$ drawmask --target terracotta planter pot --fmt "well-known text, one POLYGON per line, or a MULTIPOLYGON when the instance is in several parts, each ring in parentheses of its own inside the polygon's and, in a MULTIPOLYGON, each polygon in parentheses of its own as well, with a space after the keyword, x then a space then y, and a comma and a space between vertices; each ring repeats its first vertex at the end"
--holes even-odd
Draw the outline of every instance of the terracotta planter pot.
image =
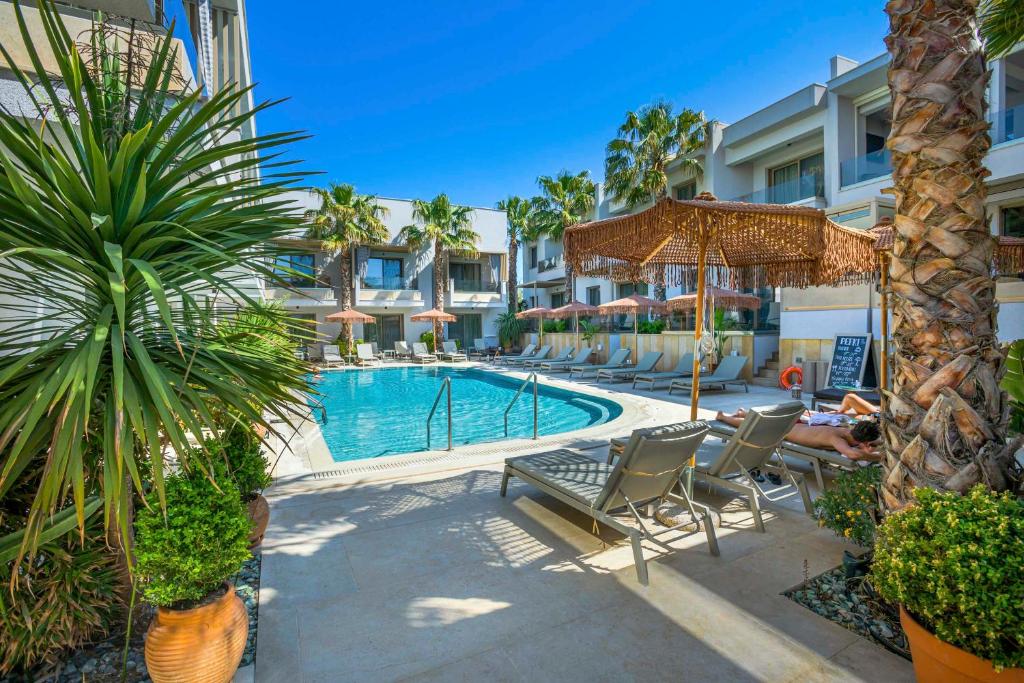
POLYGON ((248 512, 249 518, 252 524, 252 530, 249 537, 249 549, 254 548, 262 542, 269 520, 270 512, 268 503, 264 496, 258 495, 255 499, 247 503, 248 512))
POLYGON ((939 639, 913 619, 901 606, 900 611, 900 620, 910 646, 916 679, 921 683, 968 683, 972 682, 1001 683, 1024 683, 1024 668, 1005 669, 1001 672, 996 672, 991 663, 943 641, 939 639))
POLYGON ((245 606, 230 584, 225 583, 226 593, 214 602, 192 609, 177 610, 160 607, 149 627, 145 643, 145 658, 150 677, 156 683, 227 683, 231 681, 243 654, 248 633, 248 619, 245 606))

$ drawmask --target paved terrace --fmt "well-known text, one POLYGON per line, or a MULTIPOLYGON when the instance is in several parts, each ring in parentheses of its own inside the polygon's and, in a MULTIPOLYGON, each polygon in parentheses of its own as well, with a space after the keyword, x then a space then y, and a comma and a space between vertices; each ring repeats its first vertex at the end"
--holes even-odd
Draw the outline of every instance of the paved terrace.
MULTIPOLYGON (((725 508, 719 535, 722 557, 711 557, 701 534, 678 536, 671 553, 648 545, 650 586, 637 584, 629 544, 605 526, 595 538, 590 519, 513 479, 506 499, 499 497, 502 448, 464 447, 435 461, 393 459, 396 467, 316 478, 308 474, 285 477, 267 492, 273 511, 263 550, 256 682, 442 680, 540 681, 667 680, 763 681, 913 681, 911 664, 781 596, 780 592, 838 564, 843 550, 851 548, 806 516, 797 496, 765 506, 767 533, 758 533, 743 502, 699 492, 697 497, 725 508)), ((630 392, 623 383, 613 389, 631 409, 602 431, 560 439, 600 459, 607 448, 593 448, 597 435, 687 418, 686 398, 660 392, 630 392)), ((702 406, 712 410, 771 403, 788 398, 783 392, 753 387, 750 393, 709 393, 702 406)), ((551 438, 540 444, 512 442, 505 449, 519 453, 558 446, 551 438)), ((282 461, 297 471, 310 464, 301 447, 282 461)), ((297 440, 317 449, 315 436, 297 440)))

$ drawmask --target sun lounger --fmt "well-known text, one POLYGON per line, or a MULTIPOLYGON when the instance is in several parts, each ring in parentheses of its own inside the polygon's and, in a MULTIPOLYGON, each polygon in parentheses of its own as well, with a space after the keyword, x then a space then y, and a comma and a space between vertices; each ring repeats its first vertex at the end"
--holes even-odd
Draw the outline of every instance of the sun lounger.
POLYGON ((694 353, 688 353, 683 355, 673 370, 668 372, 649 372, 637 373, 633 378, 633 389, 637 388, 638 383, 649 383, 652 391, 656 388, 657 381, 668 381, 692 376, 694 357, 694 353))
POLYGON ((772 457, 778 453, 784 437, 791 429, 805 409, 802 402, 790 402, 782 404, 751 409, 740 426, 726 441, 712 441, 703 443, 697 453, 694 480, 716 485, 743 495, 747 500, 758 531, 765 532, 759 501, 760 496, 771 502, 792 495, 792 491, 780 496, 776 494, 783 488, 767 493, 749 473, 753 470, 772 471, 787 479, 800 494, 806 511, 811 514, 813 509, 805 480, 800 474, 791 472, 780 455, 777 465, 771 464, 772 457))
POLYGON ((412 352, 409 347, 408 343, 404 341, 395 341, 394 344, 395 351, 398 358, 411 358, 412 352))
POLYGON ((527 368, 538 368, 541 364, 553 362, 560 362, 568 360, 574 350, 574 346, 571 345, 563 347, 555 357, 549 361, 542 359, 532 359, 523 362, 523 366, 527 368))
POLYGON ((511 360, 523 360, 531 358, 534 354, 537 348, 535 344, 529 343, 518 356, 499 356, 494 359, 495 364, 506 364, 511 360))
POLYGON ((356 365, 371 365, 375 364, 379 365, 381 361, 373 352, 372 346, 371 344, 363 343, 356 346, 356 365))
MULTIPOLYGON (((701 390, 708 389, 719 385, 724 391, 728 385, 742 385, 746 393, 750 391, 745 379, 740 377, 747 360, 747 356, 725 356, 713 373, 706 375, 700 375, 699 384, 701 390)), ((680 389, 691 390, 693 382, 692 378, 673 380, 668 387, 670 395, 673 389, 680 389)))
POLYGON ((535 360, 542 360, 547 357, 551 349, 551 345, 545 345, 539 348, 536 353, 529 357, 523 358, 514 358, 505 360, 507 365, 518 366, 523 365, 524 367, 527 362, 535 360))
POLYGON ((586 377, 587 373, 592 372, 596 373, 603 369, 607 369, 620 368, 624 366, 631 352, 629 348, 619 349, 614 352, 607 363, 595 366, 591 365, 579 367, 574 366, 570 368, 570 379, 574 373, 578 373, 580 378, 586 377))
POLYGON ((443 351, 440 355, 442 360, 447 360, 452 362, 461 361, 468 361, 468 356, 464 353, 458 350, 456 342, 452 340, 449 340, 442 342, 443 351))
POLYGON ((473 343, 473 347, 469 352, 469 358, 472 359, 478 358, 479 359, 487 359, 489 356, 487 348, 484 339, 480 338, 476 338, 473 343))
POLYGON ((412 346, 412 361, 418 363, 432 363, 438 360, 437 356, 429 352, 425 344, 421 342, 414 342, 412 346))
POLYGON ((344 364, 345 362, 340 353, 338 345, 324 345, 322 358, 324 366, 329 367, 333 364, 344 364))
POLYGON ((661 352, 651 351, 644 354, 636 366, 627 366, 619 368, 607 368, 599 370, 596 377, 596 381, 600 382, 604 377, 613 383, 616 379, 630 379, 638 373, 644 373, 653 371, 663 355, 661 352))
POLYGON ((554 372, 569 371, 572 367, 586 365, 592 352, 591 347, 586 346, 570 360, 566 360, 556 361, 558 360, 544 361, 538 364, 539 369, 554 372))
POLYGON ((636 430, 632 434, 622 456, 616 465, 610 466, 573 451, 561 450, 506 459, 500 494, 505 497, 509 478, 517 477, 566 504, 627 536, 631 542, 638 580, 645 586, 648 582, 647 566, 642 553, 641 540, 646 539, 668 549, 658 537, 694 523, 704 531, 711 554, 718 556, 719 549, 709 508, 671 493, 689 459, 709 431, 705 422, 690 422, 636 430), (652 532, 639 512, 642 507, 667 500, 689 509, 691 520, 668 529, 652 532), (624 515, 632 517, 633 525, 619 519, 624 515))

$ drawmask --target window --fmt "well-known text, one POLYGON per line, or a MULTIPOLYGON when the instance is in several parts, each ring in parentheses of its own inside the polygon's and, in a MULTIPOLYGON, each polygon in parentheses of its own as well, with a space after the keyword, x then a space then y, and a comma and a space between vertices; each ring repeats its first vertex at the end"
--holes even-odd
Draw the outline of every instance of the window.
POLYGON ((276 259, 275 272, 284 282, 293 287, 311 288, 317 285, 314 275, 315 271, 315 258, 313 253, 306 254, 293 254, 280 256, 276 259))
POLYGON ((598 306, 601 302, 601 290, 600 286, 592 286, 587 288, 586 292, 587 300, 587 304, 591 306, 598 306))
POLYGON ((561 306, 565 305, 565 293, 561 292, 557 293, 551 293, 551 309, 562 307, 561 306))
POLYGON ((403 258, 392 258, 370 257, 366 263, 366 271, 362 281, 362 287, 368 289, 398 290, 403 289, 403 258))
POLYGON ((678 200, 689 200, 694 199, 697 193, 697 186, 695 180, 683 184, 675 188, 675 198, 678 200))
POLYGON ((449 276, 454 282, 454 289, 457 291, 476 292, 484 291, 480 263, 449 263, 449 276))
POLYGON ((787 204, 811 197, 820 197, 824 195, 823 153, 819 152, 789 164, 769 170, 769 182, 768 203, 787 204))
POLYGON ((529 246, 529 268, 536 269, 538 264, 538 253, 537 246, 529 246))
POLYGON ((646 283, 624 283, 619 285, 619 297, 622 298, 636 294, 642 296, 649 296, 649 285, 646 283))
POLYGON ((1006 207, 1001 209, 1002 223, 1002 234, 1005 236, 1024 238, 1024 206, 1019 206, 1015 207, 1006 207))

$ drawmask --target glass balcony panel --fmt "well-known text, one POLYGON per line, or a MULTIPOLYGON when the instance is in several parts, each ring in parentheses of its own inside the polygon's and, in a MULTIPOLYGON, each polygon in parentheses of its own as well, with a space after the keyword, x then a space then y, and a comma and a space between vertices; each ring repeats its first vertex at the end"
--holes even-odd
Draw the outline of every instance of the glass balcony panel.
POLYGON ((818 174, 808 174, 750 193, 735 198, 731 201, 755 203, 782 204, 787 204, 810 198, 824 196, 824 187, 823 176, 818 174))
POLYGON ((499 292, 499 284, 495 282, 485 282, 481 280, 463 279, 453 279, 454 291, 465 292, 499 292))
POLYGON ((892 163, 891 154, 888 149, 882 149, 840 162, 840 181, 842 186, 847 186, 884 176, 892 172, 892 163))
POLYGON ((368 276, 361 279, 361 287, 364 289, 387 290, 405 290, 403 277, 398 276, 368 276))
POLYGON ((1024 104, 1001 111, 990 113, 992 143, 997 144, 1018 139, 1024 138, 1024 104))

